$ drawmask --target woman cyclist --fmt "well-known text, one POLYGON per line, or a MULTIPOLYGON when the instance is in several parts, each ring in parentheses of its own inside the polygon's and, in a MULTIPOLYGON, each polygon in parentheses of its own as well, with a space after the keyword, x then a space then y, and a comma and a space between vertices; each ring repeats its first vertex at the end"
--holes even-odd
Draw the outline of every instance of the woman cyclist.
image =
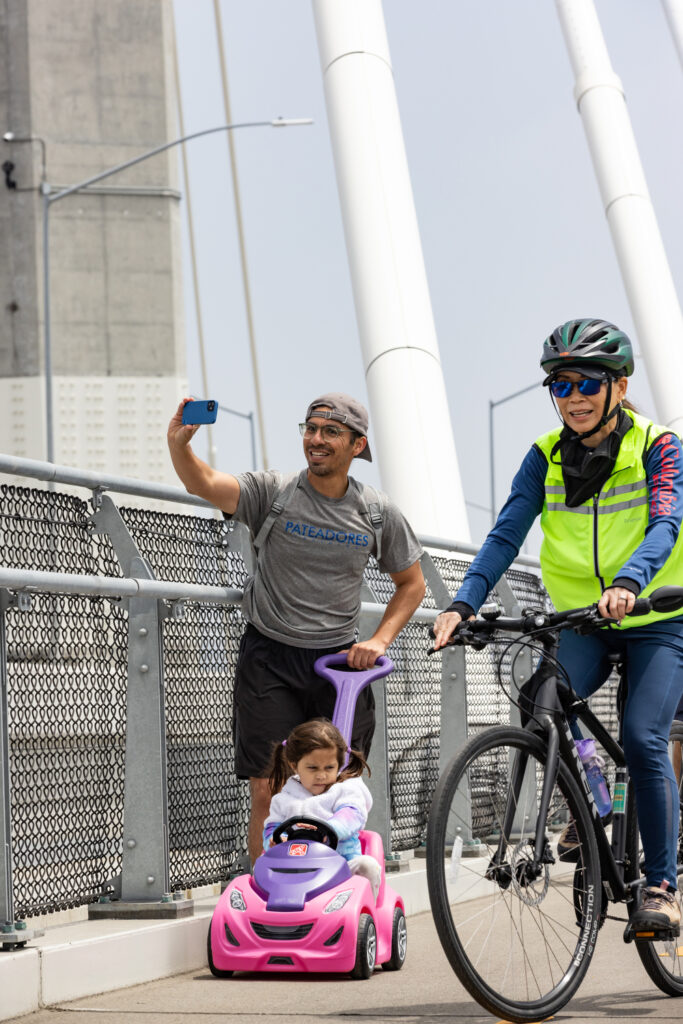
POLYGON ((599 612, 620 624, 583 637, 570 630, 562 632, 559 658, 577 695, 587 698, 607 680, 612 667, 607 655, 619 651, 627 664, 629 689, 624 716, 624 751, 635 790, 647 880, 642 903, 632 921, 635 928, 662 927, 680 923, 681 907, 677 891, 678 789, 667 752, 671 723, 683 693, 683 615, 651 613, 643 617, 625 618, 639 594, 646 595, 659 586, 683 582, 683 535, 679 534, 683 504, 683 451, 678 436, 640 416, 626 400, 628 378, 634 370, 631 340, 612 323, 584 318, 560 325, 544 342, 541 366, 562 425, 536 439, 512 483, 511 493, 449 608, 436 617, 436 649, 444 646, 460 620, 473 616, 515 557, 538 514, 544 535, 540 556, 544 583, 557 611, 598 602, 599 612))

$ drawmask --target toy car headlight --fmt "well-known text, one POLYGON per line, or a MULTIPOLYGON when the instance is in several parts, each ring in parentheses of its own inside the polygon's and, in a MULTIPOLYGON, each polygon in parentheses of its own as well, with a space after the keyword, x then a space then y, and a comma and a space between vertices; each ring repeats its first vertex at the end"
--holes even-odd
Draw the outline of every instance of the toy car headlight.
POLYGON ((237 889, 233 889, 230 894, 230 906, 232 910, 246 911, 247 907, 241 892, 237 889))
POLYGON ((337 893, 324 909, 324 913, 329 913, 337 911, 343 908, 352 894, 353 890, 346 890, 339 893, 337 893))

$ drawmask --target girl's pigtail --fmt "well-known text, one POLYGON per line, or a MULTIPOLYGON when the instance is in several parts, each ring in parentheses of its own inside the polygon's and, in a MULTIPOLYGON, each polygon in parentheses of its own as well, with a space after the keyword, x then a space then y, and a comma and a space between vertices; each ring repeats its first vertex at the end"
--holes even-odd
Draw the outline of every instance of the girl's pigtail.
POLYGON ((369 776, 371 772, 364 756, 360 751, 348 748, 349 760, 347 765, 339 777, 339 781, 344 781, 347 779, 360 777, 366 769, 369 776))
POLYGON ((273 750, 269 767, 269 790, 272 797, 281 791, 292 772, 289 762, 286 755, 286 748, 284 743, 278 743, 273 750))

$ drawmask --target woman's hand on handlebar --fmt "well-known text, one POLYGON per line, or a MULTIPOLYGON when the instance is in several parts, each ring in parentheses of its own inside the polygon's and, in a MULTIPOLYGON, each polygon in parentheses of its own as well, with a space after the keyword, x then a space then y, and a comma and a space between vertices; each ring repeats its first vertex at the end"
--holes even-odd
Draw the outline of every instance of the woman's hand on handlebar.
POLYGON ((461 615, 457 612, 452 612, 446 611, 439 614, 436 619, 433 627, 434 641, 434 650, 438 650, 446 646, 457 627, 463 621, 461 615))
POLYGON ((598 604, 598 611, 605 618, 616 619, 620 624, 623 619, 633 608, 635 604, 636 598, 633 592, 623 587, 613 586, 606 589, 603 593, 598 604))

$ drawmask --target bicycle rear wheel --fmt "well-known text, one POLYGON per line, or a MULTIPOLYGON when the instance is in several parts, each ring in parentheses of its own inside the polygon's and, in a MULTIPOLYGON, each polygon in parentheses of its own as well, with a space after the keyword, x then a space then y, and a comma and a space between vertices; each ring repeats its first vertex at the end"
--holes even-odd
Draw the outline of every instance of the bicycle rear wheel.
MULTIPOLYGON (((670 941, 648 942, 636 942, 636 948, 645 969, 652 981, 666 994, 672 996, 683 996, 683 935, 670 941)), ((678 862, 679 870, 683 862, 683 817, 681 812, 683 799, 683 779, 681 771, 681 753, 683 749, 683 722, 674 721, 670 734, 669 753, 678 783, 679 805, 679 827, 678 862)), ((628 839, 629 845, 627 850, 630 862, 627 880, 631 881, 639 876, 643 866, 641 857, 636 815, 632 815, 633 824, 628 839)), ((683 877, 679 875, 677 899, 683 915, 683 899, 680 887, 683 883, 683 877)))
POLYGON ((516 727, 495 727, 472 739, 448 765, 435 791, 427 832, 427 872, 431 907, 442 946, 459 980, 482 1007, 507 1020, 519 1022, 537 1021, 552 1014, 566 1004, 580 985, 593 953, 598 929, 601 895, 599 856, 586 802, 564 763, 560 763, 549 809, 544 861, 535 873, 532 867, 537 812, 546 764, 546 745, 536 736, 516 727), (577 835, 576 862, 564 863, 558 859, 556 844, 559 830, 573 818, 577 835), (462 854, 478 849, 484 855, 469 857, 462 854))

